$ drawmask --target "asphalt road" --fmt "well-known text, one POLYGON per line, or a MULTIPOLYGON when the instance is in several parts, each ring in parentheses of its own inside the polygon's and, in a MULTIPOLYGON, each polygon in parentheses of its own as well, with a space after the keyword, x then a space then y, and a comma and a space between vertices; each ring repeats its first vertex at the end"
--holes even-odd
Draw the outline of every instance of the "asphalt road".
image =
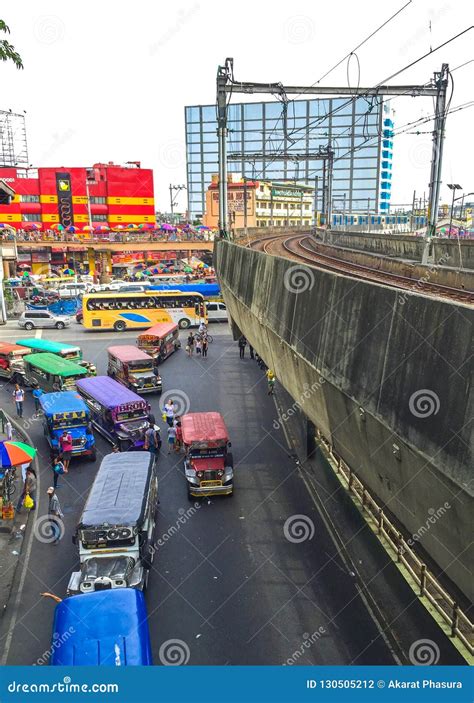
MULTIPOLYGON (((181 457, 162 453, 159 459, 160 499, 156 535, 164 544, 156 554, 146 595, 155 664, 160 662, 160 647, 170 640, 181 639, 189 652, 189 664, 281 664, 289 660, 297 664, 392 664, 394 660, 357 590, 354 580, 342 561, 303 481, 299 476, 282 432, 273 428, 276 410, 273 398, 267 396, 265 377, 251 359, 240 360, 238 350, 225 325, 212 325, 214 338, 207 360, 189 359, 182 349, 161 365, 164 392, 193 411, 216 410, 223 414, 230 433, 236 478, 234 497, 188 502, 181 457), (303 542, 300 533, 289 534, 294 515, 315 526, 303 542)), ((77 555, 70 539, 101 458, 111 447, 98 436, 98 462, 74 461, 58 492, 65 516, 66 534, 57 548, 33 538, 30 556, 23 550, 13 591, 17 593, 22 573, 26 569, 18 612, 13 609, 3 618, 0 649, 9 644, 7 664, 33 664, 49 649, 54 601, 39 594, 47 591, 63 598, 71 571, 77 567, 77 555)), ((45 338, 81 344, 85 358, 96 362, 99 373, 105 373, 107 345, 136 339, 134 334, 89 333, 74 323, 69 330, 42 332, 45 338)), ((39 517, 47 510, 46 489, 52 481, 41 423, 32 419, 32 401, 29 393, 25 405, 25 424, 41 456, 39 517)), ((0 339, 9 341, 30 335, 9 324, 0 330, 0 339)), ((2 383, 0 403, 12 411, 11 389, 2 383)), ((157 419, 161 423, 160 396, 148 395, 157 419)))

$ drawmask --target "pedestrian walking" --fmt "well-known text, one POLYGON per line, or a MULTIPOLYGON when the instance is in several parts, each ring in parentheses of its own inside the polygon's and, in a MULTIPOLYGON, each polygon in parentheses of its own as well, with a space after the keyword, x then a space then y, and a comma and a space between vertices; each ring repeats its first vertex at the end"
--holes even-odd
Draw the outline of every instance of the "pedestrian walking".
POLYGON ((150 423, 148 428, 145 433, 144 449, 154 455, 155 461, 161 447, 161 439, 159 429, 150 423))
POLYGON ((244 335, 241 335, 238 341, 239 351, 240 357, 241 359, 245 358, 245 348, 247 344, 247 341, 244 335))
POLYGON ((190 333, 187 339, 186 350, 187 353, 190 358, 192 357, 194 348, 194 337, 192 333, 190 333))
POLYGON ((174 425, 172 425, 168 427, 168 454, 169 454, 174 450, 177 433, 176 428, 174 425))
POLYGON ((165 418, 164 418, 169 426, 173 426, 176 413, 176 406, 171 398, 164 406, 164 412, 165 418))
POLYGON ((20 384, 15 384, 15 388, 12 395, 16 405, 17 416, 21 418, 23 417, 23 406, 25 394, 23 389, 18 385, 20 384))
POLYGON ((182 431, 181 418, 177 416, 176 417, 174 423, 174 425, 176 430, 175 447, 175 451, 178 452, 181 450, 183 438, 182 440, 182 431))
POLYGON ((249 347, 250 359, 254 360, 255 359, 254 350, 253 346, 249 343, 249 347))
POLYGON ((57 496, 54 487, 49 487, 47 490, 47 494, 49 498, 48 514, 50 522, 51 534, 53 538, 52 544, 57 545, 62 535, 63 527, 61 520, 64 516, 62 512, 58 497, 57 496))
POLYGON ((268 389, 268 393, 269 395, 273 395, 274 391, 275 377, 274 373, 272 369, 268 369, 266 373, 268 389))
POLYGON ((196 354, 199 355, 201 354, 202 348, 202 340, 200 336, 196 336, 195 345, 196 354))
POLYGON ((5 424, 5 431, 7 438, 8 441, 12 441, 13 437, 13 427, 11 422, 8 418, 5 424))
POLYGON ((16 513, 21 513, 21 509, 23 506, 26 496, 29 495, 33 502, 33 506, 29 509, 34 510, 36 506, 36 497, 37 481, 36 472, 28 464, 28 468, 26 470, 26 476, 23 484, 23 488, 18 501, 16 508, 16 513))
POLYGON ((202 342, 202 357, 207 357, 208 350, 209 344, 208 340, 207 335, 203 337, 202 342))
POLYGON ((34 417, 37 417, 39 413, 40 409, 40 398, 43 393, 44 393, 43 388, 42 390, 36 382, 33 387, 32 396, 33 396, 35 408, 34 417))
POLYGON ((205 322, 203 321, 201 321, 198 330, 200 335, 202 336, 207 333, 207 327, 205 322))
POLYGON ((63 433, 59 439, 59 443, 61 452, 62 459, 66 473, 68 470, 73 448, 73 441, 71 433, 66 429, 64 429, 63 433))
POLYGON ((68 471, 65 467, 63 462, 61 459, 61 455, 58 455, 56 459, 53 460, 53 468, 52 466, 53 474, 53 485, 56 490, 58 483, 59 477, 64 474, 68 473, 68 471))

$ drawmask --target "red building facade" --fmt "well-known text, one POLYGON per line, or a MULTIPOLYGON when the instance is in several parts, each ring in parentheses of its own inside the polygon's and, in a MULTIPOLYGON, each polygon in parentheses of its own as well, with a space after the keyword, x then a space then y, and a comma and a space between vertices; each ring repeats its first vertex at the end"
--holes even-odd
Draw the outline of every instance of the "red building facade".
POLYGON ((121 167, 110 162, 106 164, 99 163, 90 168, 72 167, 27 169, 23 168, 0 168, 0 178, 15 190, 15 195, 10 205, 0 205, 0 221, 20 229, 34 221, 44 230, 61 223, 64 227, 73 225, 81 229, 92 221, 92 226, 107 225, 112 228, 122 225, 149 223, 155 224, 153 173, 152 169, 141 169, 139 162, 132 167, 121 167))

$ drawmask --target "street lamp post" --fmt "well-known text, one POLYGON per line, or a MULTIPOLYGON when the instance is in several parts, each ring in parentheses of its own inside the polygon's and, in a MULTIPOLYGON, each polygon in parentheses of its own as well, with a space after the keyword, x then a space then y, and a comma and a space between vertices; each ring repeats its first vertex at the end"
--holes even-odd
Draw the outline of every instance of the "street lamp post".
POLYGON ((170 205, 171 219, 174 220, 174 207, 177 203, 177 196, 180 191, 186 189, 185 184, 177 185, 169 184, 170 198, 170 205), (173 191, 177 191, 174 196, 173 191))
POLYGON ((458 184, 447 184, 447 186, 451 191, 452 189, 452 200, 450 216, 449 230, 448 234, 450 237, 451 233, 451 230, 453 218, 454 205, 456 190, 462 190, 462 186, 458 184))

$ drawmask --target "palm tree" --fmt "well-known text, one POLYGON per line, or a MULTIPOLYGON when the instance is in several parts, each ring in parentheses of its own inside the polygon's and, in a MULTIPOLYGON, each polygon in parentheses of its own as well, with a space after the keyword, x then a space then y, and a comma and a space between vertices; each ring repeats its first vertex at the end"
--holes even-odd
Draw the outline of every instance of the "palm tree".
MULTIPOLYGON (((19 70, 24 68, 21 56, 16 52, 14 47, 5 39, 0 39, 0 60, 5 61, 11 60, 19 70)), ((6 34, 10 34, 10 29, 3 20, 0 20, 0 31, 6 34)))

